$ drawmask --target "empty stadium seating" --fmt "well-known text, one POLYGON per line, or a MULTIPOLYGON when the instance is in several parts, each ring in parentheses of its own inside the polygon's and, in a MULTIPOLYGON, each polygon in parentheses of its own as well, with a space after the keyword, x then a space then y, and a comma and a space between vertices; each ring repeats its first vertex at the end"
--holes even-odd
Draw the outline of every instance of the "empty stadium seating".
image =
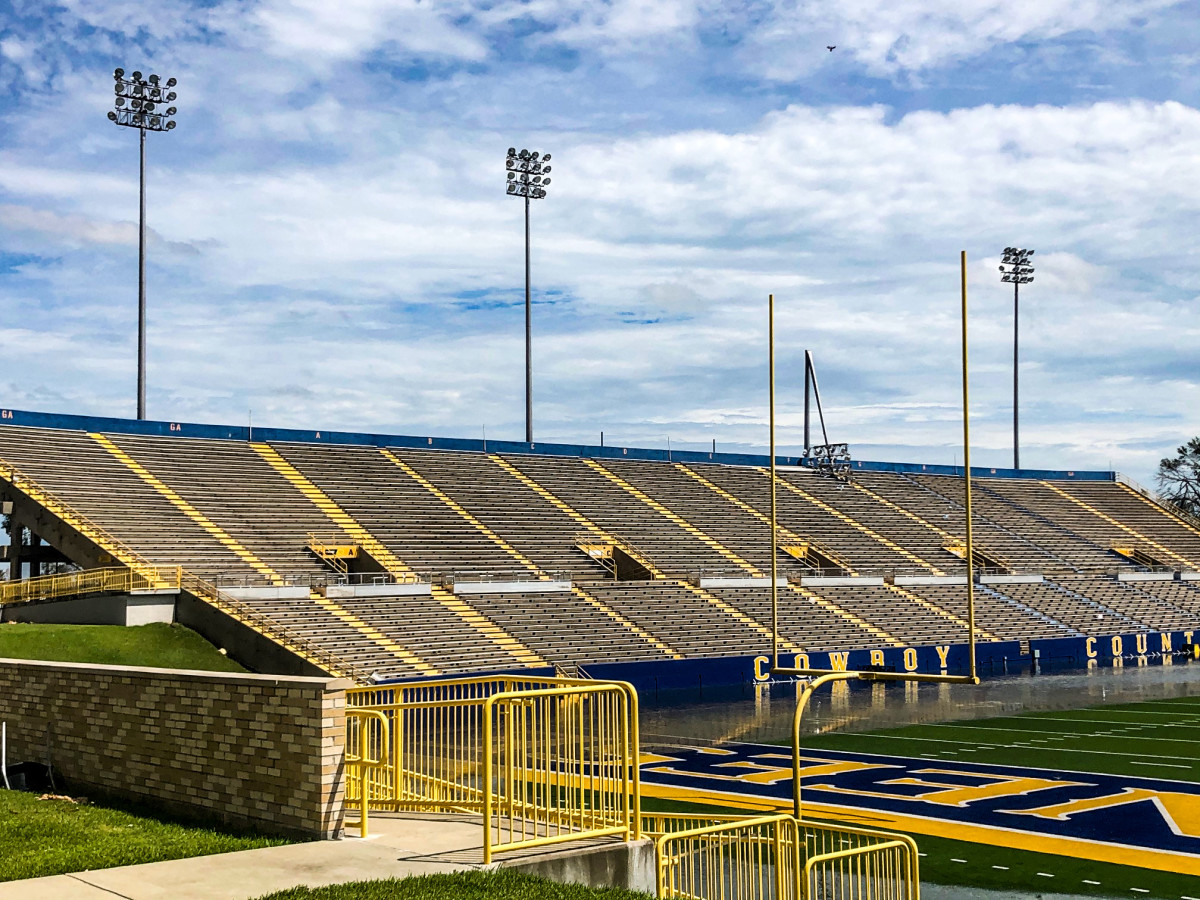
MULTIPOLYGON (((1049 639, 1071 636, 1077 632, 1041 613, 985 585, 977 585, 974 596, 977 627, 991 633, 1001 640, 1049 639)), ((934 603, 961 618, 966 618, 968 613, 965 585, 906 585, 908 592, 934 603)))
MULTIPOLYGON (((756 654, 770 646, 770 482, 763 467, 515 453, 503 454, 276 441, 265 443, 53 428, 0 426, 0 462, 20 470, 3 489, 12 497, 31 485, 150 564, 177 565, 218 586, 302 585, 309 589, 284 599, 250 591, 245 600, 254 610, 364 671, 400 676, 544 665, 563 666, 756 654), (385 581, 393 578, 432 581, 432 592, 391 596, 324 597, 326 586, 358 578, 385 581), (638 581, 622 580, 579 548, 581 534, 598 544, 621 546, 645 563, 638 581), (348 574, 309 549, 311 534, 357 549, 348 574), (490 592, 452 593, 452 584, 504 582, 490 592), (538 590, 545 580, 570 581, 571 590, 538 590)), ((944 475, 862 471, 847 485, 802 469, 784 468, 777 489, 778 519, 784 541, 814 542, 849 572, 877 579, 805 583, 813 563, 779 555, 780 637, 794 652, 961 642, 967 613, 966 587, 940 577, 964 574, 965 563, 947 549, 964 534, 962 480, 944 475), (929 577, 884 584, 900 574, 929 577)), ((976 620, 982 637, 1013 640, 1194 628, 1200 621, 1200 587, 1189 581, 1121 581, 1115 575, 1140 569, 1113 546, 1135 545, 1162 565, 1186 571, 1200 568, 1200 530, 1121 483, 998 478, 975 480, 976 547, 1011 570, 1044 573, 1045 581, 976 585, 976 620)))

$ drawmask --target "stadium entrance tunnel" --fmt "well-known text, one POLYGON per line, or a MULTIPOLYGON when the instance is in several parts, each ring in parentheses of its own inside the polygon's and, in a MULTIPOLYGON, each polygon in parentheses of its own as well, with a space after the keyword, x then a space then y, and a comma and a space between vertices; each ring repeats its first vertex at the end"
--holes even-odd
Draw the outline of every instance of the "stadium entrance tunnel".
MULTIPOLYGON (((1006 560, 993 552, 974 546, 972 550, 972 565, 979 574, 1010 574, 1014 571, 1012 565, 1006 560)), ((952 541, 945 546, 945 550, 960 560, 966 560, 966 543, 964 539, 952 541)))
POLYGON ((1152 571, 1172 571, 1173 567, 1162 559, 1160 555, 1141 545, 1125 542, 1112 544, 1111 549, 1114 554, 1122 559, 1132 562, 1141 569, 1152 571))
POLYGON ((602 567, 616 581, 638 581, 651 580, 656 577, 655 567, 649 562, 649 557, 625 541, 608 536, 602 537, 585 533, 576 536, 576 548, 602 567))

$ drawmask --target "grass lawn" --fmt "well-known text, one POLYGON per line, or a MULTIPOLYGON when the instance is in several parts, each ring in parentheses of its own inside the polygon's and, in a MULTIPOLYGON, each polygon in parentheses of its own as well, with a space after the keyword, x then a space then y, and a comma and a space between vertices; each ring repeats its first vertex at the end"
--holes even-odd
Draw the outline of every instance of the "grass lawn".
POLYGON ((218 649, 195 632, 183 626, 159 623, 133 627, 113 626, 2 623, 0 627, 0 658, 33 659, 55 661, 233 672, 246 671, 238 663, 219 653, 218 649))
POLYGON ((614 888, 596 889, 575 885, 565 885, 503 869, 488 872, 476 871, 352 883, 313 889, 296 888, 270 894, 257 900, 647 900, 649 895, 614 888))
POLYGON ((0 790, 0 881, 5 881, 272 846, 290 843, 284 839, 189 826, 143 813, 135 813, 111 807, 73 804, 65 801, 38 800, 38 794, 0 790))

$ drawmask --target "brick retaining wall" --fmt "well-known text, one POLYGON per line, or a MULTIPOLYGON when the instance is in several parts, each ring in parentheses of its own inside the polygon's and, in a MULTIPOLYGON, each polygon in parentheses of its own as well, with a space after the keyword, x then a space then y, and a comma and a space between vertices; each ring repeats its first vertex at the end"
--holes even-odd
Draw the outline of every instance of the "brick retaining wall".
POLYGON ((0 659, 0 718, 8 725, 8 762, 49 760, 72 784, 234 824, 311 837, 334 837, 342 828, 345 689, 352 683, 343 679, 238 674, 0 659))

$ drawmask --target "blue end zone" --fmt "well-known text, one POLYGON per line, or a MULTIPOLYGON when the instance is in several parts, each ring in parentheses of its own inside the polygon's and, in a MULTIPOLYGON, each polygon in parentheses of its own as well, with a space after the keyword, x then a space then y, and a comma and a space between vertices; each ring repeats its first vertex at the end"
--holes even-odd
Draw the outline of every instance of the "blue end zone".
MULTIPOLYGON (((802 786, 804 802, 865 811, 881 811, 954 823, 1129 847, 1200 855, 1200 819, 1193 811, 1200 808, 1200 785, 1154 778, 967 763, 827 750, 802 751, 802 786)), ((655 755, 641 767, 643 784, 668 786, 695 794, 701 802, 715 802, 714 793, 791 802, 793 767, 789 748, 754 744, 728 744, 718 748, 670 750, 655 755)))
MULTIPOLYGON (((769 465, 767 455, 664 450, 588 445, 535 443, 312 430, 286 429, 155 421, 45 413, 0 408, 0 425, 8 425, 127 434, 247 441, 286 442, 348 445, 597 458, 609 458, 754 466, 769 465)), ((971 467, 973 477, 1086 481, 1114 481, 1116 473, 1105 471, 1073 471, 971 467)), ((854 461, 853 470, 962 476, 962 466, 862 461, 854 461)), ((800 465, 799 457, 776 457, 777 465, 800 465)))

